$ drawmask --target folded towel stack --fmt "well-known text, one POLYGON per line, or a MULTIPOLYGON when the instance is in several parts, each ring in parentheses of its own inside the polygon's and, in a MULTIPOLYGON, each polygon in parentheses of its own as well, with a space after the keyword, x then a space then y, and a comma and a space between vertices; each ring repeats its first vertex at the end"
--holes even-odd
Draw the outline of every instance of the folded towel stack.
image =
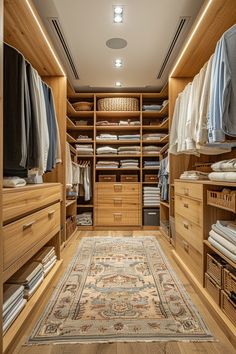
POLYGON ((119 162, 115 161, 110 161, 104 160, 106 161, 97 161, 96 168, 118 168, 119 166, 119 162))
POLYGON ((22 187, 26 185, 26 183, 25 179, 24 179, 17 177, 4 177, 3 180, 3 187, 7 188, 11 188, 22 187))
POLYGON ((212 225, 212 228, 209 234, 209 236, 208 241, 217 249, 234 262, 236 262, 236 221, 223 221, 219 220, 216 222, 217 223, 212 225))
POLYGON ((204 180, 208 179, 208 173, 206 173, 199 171, 191 170, 193 171, 185 171, 181 174, 180 179, 193 180, 204 180))
POLYGON ((79 135, 77 138, 77 140, 78 142, 83 141, 81 142, 86 141, 92 141, 92 138, 87 135, 79 135))
POLYGON ((122 146, 118 148, 118 154, 121 155, 140 155, 141 150, 140 146, 122 146))
POLYGON ((121 164, 120 167, 123 168, 127 168, 131 169, 134 168, 134 169, 139 167, 139 161, 136 159, 124 159, 126 160, 121 160, 120 163, 121 164))
POLYGON ((91 144, 86 145, 84 144, 76 144, 76 148, 78 155, 93 155, 93 145, 91 144))
POLYGON ((113 154, 117 155, 117 148, 113 148, 108 146, 103 146, 105 147, 101 147, 97 148, 97 154, 100 155, 106 154, 113 155, 115 155, 113 154))
POLYGON ((154 155, 158 155, 161 149, 161 147, 152 145, 147 145, 149 146, 143 146, 143 154, 154 155))
POLYGON ((42 250, 38 253, 37 253, 33 259, 34 261, 42 264, 44 276, 46 276, 55 264, 57 260, 56 252, 55 251, 55 247, 51 246, 46 246, 42 248, 42 250))
POLYGON ((162 105, 154 104, 151 104, 147 105, 143 105, 142 107, 143 111, 160 111, 162 109, 162 105))
POLYGON ((17 284, 9 284, 5 283, 3 286, 3 334, 6 334, 5 333, 22 310, 24 307, 27 301, 24 297, 24 286, 17 284))
POLYGON ((109 134, 101 134, 95 138, 97 139, 95 140, 116 140, 118 139, 117 135, 109 134))
POLYGON ((143 189, 143 200, 144 206, 159 206, 160 204, 160 188, 158 187, 151 187, 145 186, 143 189))
POLYGON ((76 218, 77 222, 77 225, 86 226, 92 226, 92 212, 83 212, 85 213, 78 214, 76 218))
POLYGON ((166 136, 166 134, 158 133, 146 133, 148 134, 144 134, 143 137, 143 141, 159 141, 166 136))
POLYGON ((24 298, 29 299, 34 293, 42 282, 44 278, 44 269, 42 263, 36 262, 32 260, 28 262, 10 278, 7 282, 7 283, 14 284, 23 285, 24 289, 24 298))
POLYGON ((140 134, 130 134, 128 135, 119 135, 118 138, 120 140, 129 140, 127 141, 134 140, 140 140, 140 134))
POLYGON ((144 163, 144 168, 156 168, 160 166, 160 161, 158 160, 145 160, 144 163))
POLYGON ((120 125, 116 122, 102 121, 97 121, 96 124, 98 126, 117 126, 120 125))
POLYGON ((215 181, 221 181, 236 182, 236 159, 232 159, 228 160, 225 160, 212 164, 211 167, 214 172, 211 172, 209 175, 209 179, 215 181))

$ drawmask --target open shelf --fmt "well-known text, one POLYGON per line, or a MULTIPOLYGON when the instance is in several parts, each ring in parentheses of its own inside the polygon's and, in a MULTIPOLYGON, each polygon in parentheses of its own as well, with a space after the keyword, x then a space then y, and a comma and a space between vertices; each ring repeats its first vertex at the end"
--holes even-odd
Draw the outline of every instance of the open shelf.
POLYGON ((143 208, 147 209, 158 208, 161 206, 159 205, 145 206, 143 204, 143 208))
POLYGON ((68 206, 72 205, 78 201, 75 199, 72 200, 66 200, 66 207, 70 207, 68 206))
POLYGON ((143 185, 156 185, 160 182, 156 181, 158 182, 142 182, 143 185))
POLYGON ((233 267, 236 268, 236 263, 231 260, 226 256, 222 253, 216 248, 212 245, 211 244, 208 240, 204 240, 204 245, 205 245, 217 254, 229 264, 233 267))
POLYGON ((84 131, 93 131, 94 129, 94 127, 90 125, 75 125, 72 127, 68 127, 68 130, 81 131, 79 130, 84 131))
POLYGON ((132 167, 126 168, 97 168, 96 166, 96 170, 99 171, 110 171, 108 170, 117 171, 138 171, 141 169, 139 168, 130 168, 132 167))
POLYGON ((71 143, 75 143, 78 141, 72 137, 69 133, 66 133, 67 141, 67 142, 71 143))
POLYGON ((162 201, 160 203, 161 205, 166 207, 169 208, 170 206, 168 202, 162 201))
POLYGON ((163 110, 157 111, 142 111, 142 114, 143 118, 165 118, 168 114, 168 105, 169 107, 168 103, 166 106, 161 109, 163 110))
POLYGON ((67 103, 67 113, 69 117, 78 118, 83 118, 81 117, 86 118, 84 117, 89 118, 93 118, 94 116, 94 111, 76 111, 72 105, 68 100, 67 103))
POLYGON ((145 130, 149 130, 153 131, 158 130, 168 130, 169 118, 162 123, 163 124, 155 125, 142 125, 142 129, 145 130))
POLYGON ((164 154, 168 149, 169 147, 169 143, 168 143, 160 150, 160 154, 164 154))
POLYGON ((69 143, 70 151, 75 155, 77 155, 77 152, 75 148, 70 144, 69 143))
POLYGON ((106 144, 113 145, 118 145, 120 144, 125 145, 140 144, 141 142, 141 140, 131 140, 133 141, 127 140, 129 141, 123 140, 96 140, 96 144, 99 145, 105 145, 103 144, 108 145, 106 144))
POLYGON ((160 155, 160 153, 155 153, 157 154, 142 154, 143 157, 159 157, 160 155))
POLYGON ((77 208, 92 208, 95 206, 92 204, 77 204, 77 208))
POLYGON ((140 118, 140 111, 96 111, 96 116, 98 117, 102 117, 106 118, 109 117, 118 118, 122 118, 126 117, 128 118, 133 117, 140 118))
POLYGON ((143 167, 143 170, 158 170, 161 168, 159 167, 143 167))
POLYGON ((140 153, 139 155, 135 155, 127 154, 129 155, 113 154, 112 155, 110 154, 111 155, 107 154, 108 155, 103 154, 99 155, 97 153, 96 157, 99 158, 124 158, 124 157, 130 159, 134 159, 136 156, 136 158, 140 158, 141 157, 140 153))
POLYGON ((136 131, 141 129, 141 125, 135 126, 129 126, 131 125, 125 126, 114 126, 110 125, 106 126, 102 126, 98 125, 97 127, 96 125, 96 130, 99 131, 111 131, 109 130, 116 131, 134 131, 134 130, 136 131))

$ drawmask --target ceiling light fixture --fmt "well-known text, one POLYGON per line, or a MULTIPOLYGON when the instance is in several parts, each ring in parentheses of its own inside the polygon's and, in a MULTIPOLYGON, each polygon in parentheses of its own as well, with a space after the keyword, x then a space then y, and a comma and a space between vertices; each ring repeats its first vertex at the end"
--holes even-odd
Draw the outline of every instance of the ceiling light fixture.
POLYGON ((116 68, 120 68, 123 67, 123 63, 121 59, 116 59, 114 63, 114 64, 116 68))
POLYGON ((123 7, 119 5, 120 6, 113 6, 113 22, 116 23, 122 23, 123 21, 123 7))
POLYGON ((116 87, 121 87, 122 86, 121 82, 118 81, 115 83, 116 87))

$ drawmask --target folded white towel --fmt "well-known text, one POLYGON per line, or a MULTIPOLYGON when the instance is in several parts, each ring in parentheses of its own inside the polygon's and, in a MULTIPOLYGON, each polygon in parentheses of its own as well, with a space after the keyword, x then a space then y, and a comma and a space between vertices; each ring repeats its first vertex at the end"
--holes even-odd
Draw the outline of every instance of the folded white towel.
POLYGON ((11 188, 22 187, 26 185, 26 181, 24 179, 17 177, 4 177, 3 180, 3 187, 7 188, 11 188))
POLYGON ((236 172, 213 172, 208 175, 208 176, 210 180, 217 181, 223 181, 236 182, 236 172))

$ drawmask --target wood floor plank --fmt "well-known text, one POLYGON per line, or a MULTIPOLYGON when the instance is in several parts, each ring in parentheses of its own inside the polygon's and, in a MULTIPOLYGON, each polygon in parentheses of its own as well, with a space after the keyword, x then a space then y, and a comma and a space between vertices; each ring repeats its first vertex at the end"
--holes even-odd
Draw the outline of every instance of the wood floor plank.
POLYGON ((11 350, 10 354, 236 354, 236 348, 233 347, 225 335, 223 329, 220 328, 206 307, 202 302, 200 298, 172 257, 171 246, 157 231, 145 231, 137 230, 135 231, 78 231, 75 235, 69 242, 67 246, 63 251, 62 256, 64 260, 61 270, 56 277, 51 288, 30 319, 24 329, 24 333, 15 340, 15 348, 11 350), (67 344, 27 346, 22 346, 26 341, 39 317, 42 313, 54 289, 77 249, 77 248, 82 237, 92 237, 95 236, 121 236, 125 237, 156 236, 176 273, 183 283, 191 298, 206 322, 216 339, 216 342, 198 343, 176 342, 161 342, 139 343, 125 343, 103 344, 67 344))

